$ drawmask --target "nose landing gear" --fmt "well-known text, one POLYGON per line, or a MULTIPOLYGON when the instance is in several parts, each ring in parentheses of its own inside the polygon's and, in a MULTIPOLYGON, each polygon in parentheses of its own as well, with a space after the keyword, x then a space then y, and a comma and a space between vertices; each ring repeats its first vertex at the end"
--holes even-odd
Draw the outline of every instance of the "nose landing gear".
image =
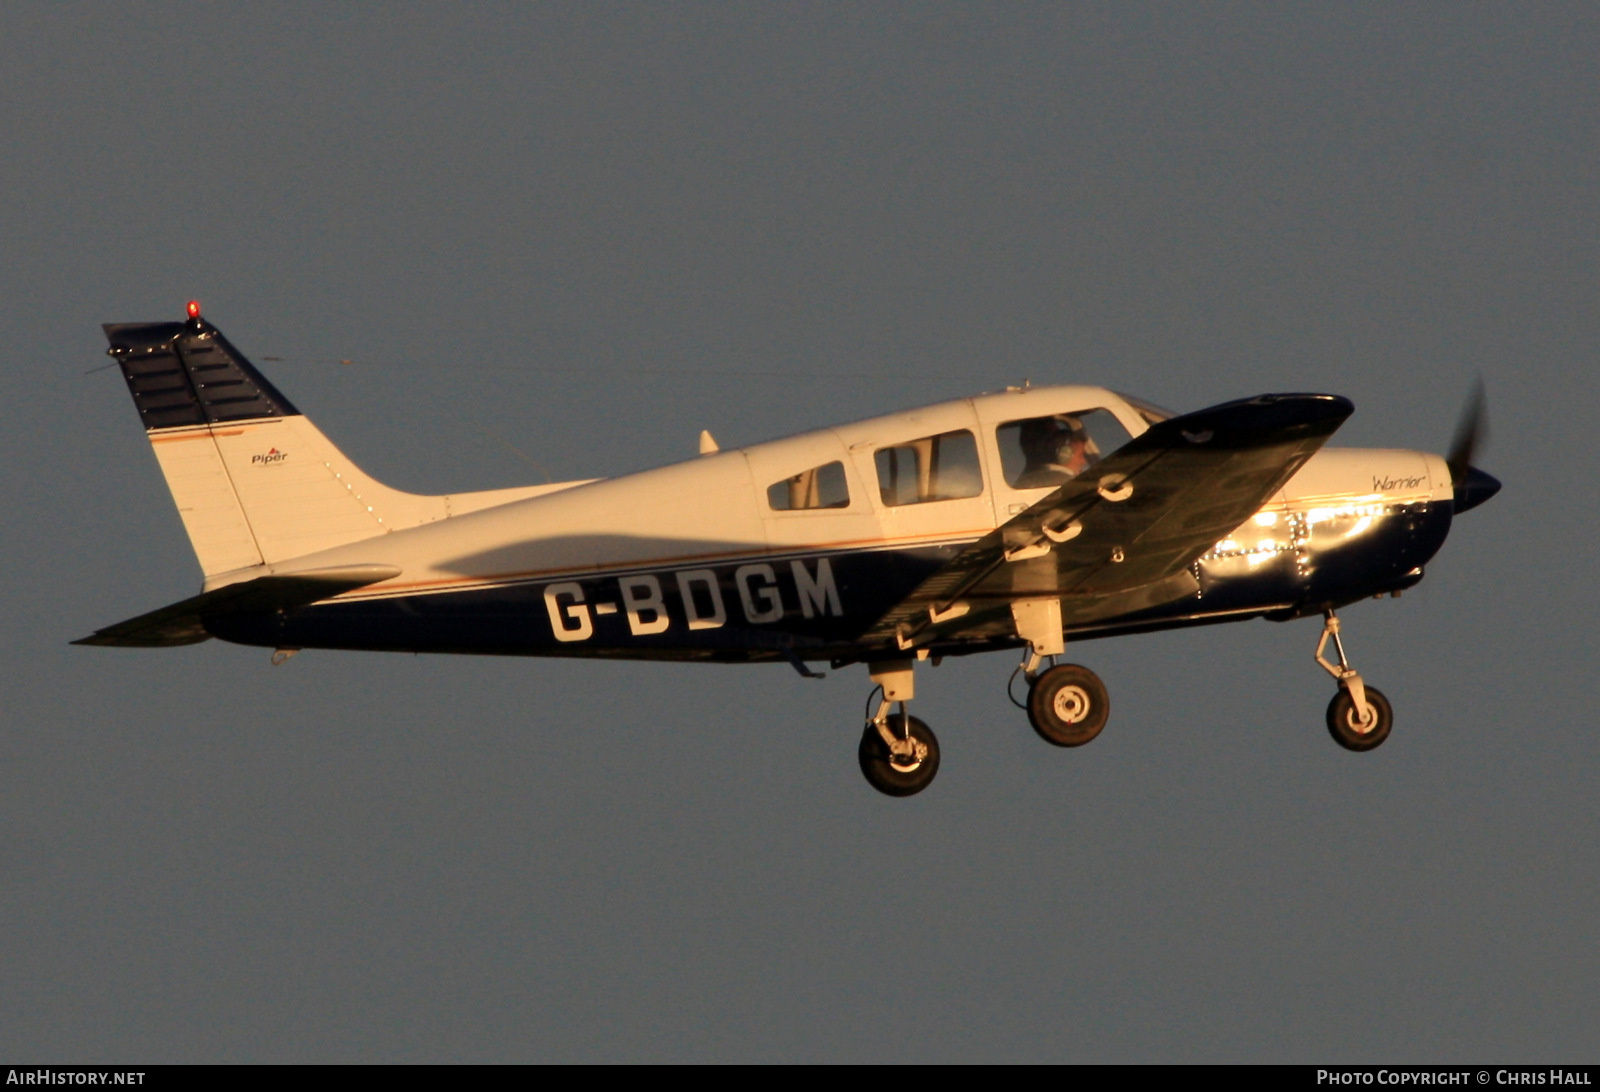
POLYGON ((1350 667, 1340 636, 1340 623, 1333 610, 1325 612, 1325 625, 1314 656, 1316 662, 1338 682, 1339 690, 1328 706, 1326 717, 1328 728, 1336 743, 1349 750, 1358 752, 1371 750, 1382 744, 1391 732, 1393 716, 1389 701, 1379 690, 1365 684, 1360 675, 1350 667), (1337 667, 1325 659, 1322 653, 1331 638, 1339 661, 1337 667))

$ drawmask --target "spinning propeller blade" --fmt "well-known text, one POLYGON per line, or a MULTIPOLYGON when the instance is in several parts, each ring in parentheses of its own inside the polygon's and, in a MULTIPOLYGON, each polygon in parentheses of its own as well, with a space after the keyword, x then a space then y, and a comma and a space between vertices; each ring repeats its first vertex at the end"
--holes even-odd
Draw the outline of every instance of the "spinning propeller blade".
POLYGON ((1472 459, 1485 445, 1489 436, 1485 388, 1481 375, 1477 380, 1459 419, 1447 459, 1454 489, 1455 513, 1459 514, 1486 501, 1500 490, 1501 483, 1490 475, 1472 466, 1472 459))
POLYGON ((1447 459, 1454 485, 1460 486, 1471 468, 1472 459, 1477 450, 1484 445, 1488 437, 1485 388, 1481 375, 1476 381, 1468 400, 1461 413, 1447 459))

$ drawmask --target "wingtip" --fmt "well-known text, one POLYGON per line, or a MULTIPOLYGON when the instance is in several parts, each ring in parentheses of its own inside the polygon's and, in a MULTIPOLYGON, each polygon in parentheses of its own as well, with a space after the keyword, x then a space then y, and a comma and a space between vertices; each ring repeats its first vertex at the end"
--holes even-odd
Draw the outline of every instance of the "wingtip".
POLYGON ((1270 393, 1220 404, 1173 419, 1167 423, 1179 422, 1181 427, 1188 430, 1200 428, 1250 434, 1262 431, 1276 432, 1297 428, 1330 433, 1354 412, 1354 404, 1343 396, 1319 393, 1270 393))

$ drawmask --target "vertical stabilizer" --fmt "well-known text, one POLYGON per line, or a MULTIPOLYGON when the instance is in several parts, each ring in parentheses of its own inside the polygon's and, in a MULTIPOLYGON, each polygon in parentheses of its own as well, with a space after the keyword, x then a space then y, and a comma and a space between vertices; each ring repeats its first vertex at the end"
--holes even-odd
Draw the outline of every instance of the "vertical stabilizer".
POLYGON ((193 307, 188 322, 105 325, 110 353, 119 364, 206 578, 273 563, 449 515, 445 498, 419 496, 390 489, 361 472, 193 307))
POLYGON ((521 500, 581 484, 574 482, 442 496, 422 496, 389 488, 364 473, 283 396, 191 303, 186 322, 105 324, 110 354, 120 367, 210 588, 245 578, 248 570, 456 515, 521 500))

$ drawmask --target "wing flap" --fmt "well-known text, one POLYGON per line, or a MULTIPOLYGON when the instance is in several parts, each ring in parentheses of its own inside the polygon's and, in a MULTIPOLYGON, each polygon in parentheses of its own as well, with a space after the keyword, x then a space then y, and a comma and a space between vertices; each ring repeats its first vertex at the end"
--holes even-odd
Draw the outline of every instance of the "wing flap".
POLYGON ((371 564, 267 575, 219 588, 96 631, 93 635, 71 643, 81 645, 116 647, 171 647, 202 642, 211 638, 202 621, 206 615, 253 613, 304 606, 397 576, 402 571, 394 566, 371 564))
POLYGON ((1065 619, 1101 617, 1111 605, 1165 601, 1193 592, 1196 586, 1183 570, 1257 511, 1331 435, 1354 409, 1348 400, 1331 395, 1290 394, 1230 402, 1159 423, 963 551, 887 613, 863 635, 866 640, 895 640, 905 647, 934 626, 943 637, 964 632, 958 601, 972 609, 1030 597, 1061 597, 1065 619))

